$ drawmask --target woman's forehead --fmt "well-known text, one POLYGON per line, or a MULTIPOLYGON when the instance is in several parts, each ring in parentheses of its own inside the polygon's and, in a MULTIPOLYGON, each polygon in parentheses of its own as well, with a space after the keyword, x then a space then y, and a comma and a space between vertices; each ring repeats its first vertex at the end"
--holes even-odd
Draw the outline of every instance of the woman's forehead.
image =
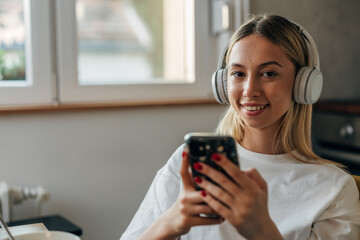
POLYGON ((265 37, 258 34, 252 34, 237 41, 232 47, 229 54, 228 66, 235 63, 242 64, 257 61, 255 62, 270 61, 278 61, 282 62, 286 61, 290 61, 286 54, 282 51, 280 47, 275 44, 265 37))

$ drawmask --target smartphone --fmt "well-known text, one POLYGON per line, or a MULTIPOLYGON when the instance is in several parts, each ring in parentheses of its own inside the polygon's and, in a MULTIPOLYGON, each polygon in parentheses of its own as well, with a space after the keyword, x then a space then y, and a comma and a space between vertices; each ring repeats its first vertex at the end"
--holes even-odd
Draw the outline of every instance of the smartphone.
MULTIPOLYGON (((216 184, 215 182, 198 172, 193 168, 194 163, 201 162, 207 164, 226 175, 229 179, 233 180, 224 170, 211 159, 212 154, 217 153, 221 154, 225 154, 228 159, 238 166, 239 164, 236 147, 235 140, 231 136, 227 136, 217 135, 210 133, 187 133, 184 138, 185 143, 188 149, 188 156, 191 167, 193 178, 199 176, 208 180, 216 184)), ((201 188, 195 183, 196 190, 201 190, 201 188)))

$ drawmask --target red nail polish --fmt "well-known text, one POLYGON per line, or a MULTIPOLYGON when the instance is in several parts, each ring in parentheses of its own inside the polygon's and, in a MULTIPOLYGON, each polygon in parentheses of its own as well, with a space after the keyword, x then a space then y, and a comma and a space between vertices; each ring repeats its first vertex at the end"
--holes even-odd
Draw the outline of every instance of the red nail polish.
POLYGON ((188 154, 184 151, 183 150, 182 157, 184 157, 188 154))
POLYGON ((201 183, 202 182, 202 178, 197 176, 194 178, 194 179, 196 183, 201 183))
POLYGON ((193 166, 196 170, 202 170, 203 167, 202 166, 200 163, 194 163, 193 166))
POLYGON ((203 190, 202 189, 201 194, 204 198, 205 197, 207 196, 207 193, 203 190))
POLYGON ((219 154, 215 153, 213 154, 212 154, 211 158, 216 161, 219 162, 221 160, 221 156, 219 154))

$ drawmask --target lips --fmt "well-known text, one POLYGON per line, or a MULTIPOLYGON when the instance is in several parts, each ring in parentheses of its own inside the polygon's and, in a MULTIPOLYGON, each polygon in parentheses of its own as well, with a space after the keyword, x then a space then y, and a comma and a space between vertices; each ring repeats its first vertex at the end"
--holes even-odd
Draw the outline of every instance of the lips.
POLYGON ((245 106, 243 105, 244 108, 249 111, 255 111, 263 109, 268 105, 254 106, 245 106))
POLYGON ((242 108, 243 108, 245 113, 250 116, 255 116, 261 114, 264 110, 265 109, 269 106, 269 104, 265 104, 249 103, 243 103, 245 104, 241 104, 242 108))
POLYGON ((251 103, 242 103, 241 106, 245 109, 249 111, 254 111, 261 110, 267 107, 269 104, 252 103, 251 103))

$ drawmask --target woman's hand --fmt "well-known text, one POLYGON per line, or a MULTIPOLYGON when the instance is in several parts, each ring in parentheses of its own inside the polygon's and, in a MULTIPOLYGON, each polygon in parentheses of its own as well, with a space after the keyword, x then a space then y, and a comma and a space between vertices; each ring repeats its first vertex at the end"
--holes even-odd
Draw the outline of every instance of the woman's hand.
POLYGON ((215 162, 224 169, 227 173, 234 181, 230 180, 227 176, 205 164, 199 163, 195 164, 194 168, 211 179, 219 185, 218 186, 202 178, 197 178, 197 184, 204 189, 201 196, 208 206, 212 208, 233 225, 241 235, 247 239, 267 239, 270 235, 272 239, 282 239, 282 238, 276 226, 271 219, 269 213, 267 203, 268 199, 267 184, 255 168, 248 171, 243 172, 223 155, 215 154, 212 157, 215 162))
POLYGON ((204 204, 204 201, 201 195, 203 193, 195 190, 194 181, 190 172, 189 171, 189 166, 187 154, 185 151, 183 154, 182 164, 180 172, 182 179, 184 187, 182 191, 174 205, 169 209, 167 213, 169 218, 168 222, 173 230, 177 235, 181 235, 185 234, 190 231, 191 227, 199 225, 207 225, 218 224, 223 221, 220 217, 218 218, 199 216, 203 214, 211 215, 218 214, 212 210, 208 205, 204 204))
POLYGON ((206 225, 212 225, 221 223, 225 220, 220 217, 217 218, 200 216, 200 214, 211 215, 217 214, 212 208, 205 204, 202 196, 202 192, 195 190, 194 181, 189 170, 189 162, 187 152, 184 152, 180 172, 183 184, 183 189, 173 206, 161 215, 155 223, 141 235, 139 239, 175 239, 179 236, 188 233, 193 226, 206 225))

